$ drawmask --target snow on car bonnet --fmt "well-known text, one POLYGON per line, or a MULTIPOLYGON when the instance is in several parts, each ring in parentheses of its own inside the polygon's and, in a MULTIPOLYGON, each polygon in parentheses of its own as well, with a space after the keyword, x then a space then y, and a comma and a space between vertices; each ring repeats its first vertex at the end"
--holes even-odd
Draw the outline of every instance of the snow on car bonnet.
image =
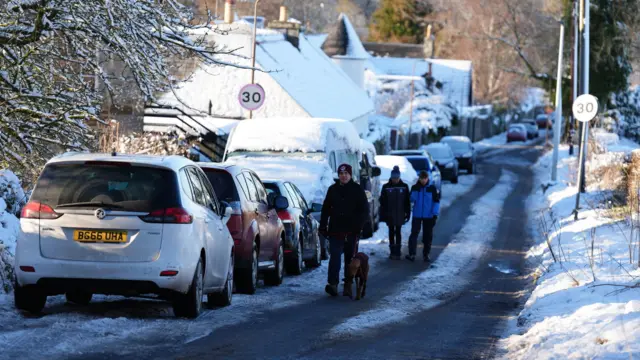
POLYGON ((258 151, 293 152, 311 153, 316 152, 327 152, 327 150, 335 147, 344 148, 357 152, 360 147, 360 138, 355 128, 350 122, 337 119, 303 118, 265 118, 261 119, 244 120, 238 124, 230 138, 228 145, 228 152, 241 151, 254 152, 258 151))

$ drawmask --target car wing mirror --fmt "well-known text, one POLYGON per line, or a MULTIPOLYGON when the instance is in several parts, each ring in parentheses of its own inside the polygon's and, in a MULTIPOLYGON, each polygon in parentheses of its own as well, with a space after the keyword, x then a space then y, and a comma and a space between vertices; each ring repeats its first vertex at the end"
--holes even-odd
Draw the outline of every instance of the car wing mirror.
POLYGON ((310 211, 311 213, 315 213, 323 211, 322 210, 322 204, 316 203, 312 203, 312 205, 310 211))

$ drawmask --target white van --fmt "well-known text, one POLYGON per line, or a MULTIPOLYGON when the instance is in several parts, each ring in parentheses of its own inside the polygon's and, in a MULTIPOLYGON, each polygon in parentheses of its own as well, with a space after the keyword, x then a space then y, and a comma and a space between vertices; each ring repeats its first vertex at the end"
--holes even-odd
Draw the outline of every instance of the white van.
MULTIPOLYGON (((344 162, 352 165, 354 181, 362 185, 363 174, 369 172, 371 177, 378 177, 381 169, 374 167, 369 171, 362 171, 363 150, 360 138, 353 124, 345 120, 318 118, 282 117, 244 120, 235 127, 228 140, 225 160, 252 169, 262 178, 286 180, 294 183, 301 191, 314 210, 319 212, 327 190, 337 179, 337 167, 344 162)), ((374 203, 377 199, 365 187, 371 208, 371 220, 365 227, 364 236, 368 238, 376 226, 377 216, 374 211, 378 208, 374 203)))

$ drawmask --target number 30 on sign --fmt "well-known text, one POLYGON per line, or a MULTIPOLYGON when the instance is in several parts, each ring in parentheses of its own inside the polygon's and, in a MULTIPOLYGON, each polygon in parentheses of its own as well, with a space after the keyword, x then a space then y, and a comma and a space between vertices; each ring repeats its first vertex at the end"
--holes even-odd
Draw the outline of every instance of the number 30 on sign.
POLYGON ((588 122, 592 120, 597 115, 598 109, 598 102, 597 98, 592 95, 588 94, 583 94, 577 98, 574 102, 572 106, 572 111, 575 119, 581 122, 588 122))
POLYGON ((244 109, 252 111, 256 110, 262 106, 264 102, 265 98, 265 92, 263 88, 258 84, 248 84, 243 87, 240 91, 238 97, 240 104, 244 109))

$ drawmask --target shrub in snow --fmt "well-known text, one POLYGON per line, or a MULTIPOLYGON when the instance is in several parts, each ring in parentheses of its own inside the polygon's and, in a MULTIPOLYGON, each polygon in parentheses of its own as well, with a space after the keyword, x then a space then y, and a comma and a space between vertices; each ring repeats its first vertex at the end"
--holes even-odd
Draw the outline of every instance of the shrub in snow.
POLYGON ((134 134, 120 137, 116 148, 117 152, 130 154, 159 155, 177 155, 190 157, 191 151, 191 140, 183 132, 174 131, 169 133, 150 133, 134 134))
POLYGON ((411 133, 415 134, 424 131, 436 135, 446 133, 458 119, 458 112, 455 106, 451 105, 444 96, 431 94, 430 92, 420 92, 415 95, 413 102, 407 102, 396 118, 394 125, 399 127, 406 131, 409 131, 409 122, 411 118, 411 133), (412 111, 414 116, 410 116, 412 111))
POLYGON ((609 102, 611 109, 606 112, 603 117, 603 125, 607 130, 632 139, 636 141, 640 141, 640 87, 637 86, 626 91, 611 95, 609 102))
POLYGON ((6 210, 9 214, 17 215, 25 204, 28 198, 24 191, 18 178, 14 173, 8 170, 0 170, 0 198, 5 202, 6 210))
POLYGON ((19 221, 15 215, 19 213, 26 200, 26 196, 16 175, 8 170, 0 170, 0 284, 5 292, 10 291, 12 287, 13 263, 13 254, 15 254, 15 246, 20 227, 19 221))

